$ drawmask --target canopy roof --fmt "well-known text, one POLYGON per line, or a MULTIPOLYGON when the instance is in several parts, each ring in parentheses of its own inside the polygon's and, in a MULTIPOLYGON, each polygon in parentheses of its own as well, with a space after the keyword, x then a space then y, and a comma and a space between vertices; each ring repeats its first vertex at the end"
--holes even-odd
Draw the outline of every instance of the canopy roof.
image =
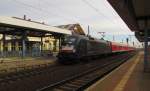
POLYGON ((27 35, 30 36, 42 36, 48 33, 56 35, 59 34, 57 35, 62 34, 71 34, 71 32, 70 31, 66 29, 62 29, 60 28, 54 27, 44 24, 36 22, 30 20, 26 20, 19 18, 12 17, 0 16, 0 33, 4 33, 8 34, 21 35, 21 34, 23 31, 27 31, 27 35))
MULTIPOLYGON (((134 31, 136 36, 137 37, 139 41, 143 41, 144 37, 143 39, 144 35, 144 30, 150 28, 150 7, 149 3, 150 5, 150 0, 108 0, 108 1, 117 12, 124 21, 128 26, 131 30, 132 31, 134 31)), ((149 35, 150 37, 150 33, 148 33, 149 35)))

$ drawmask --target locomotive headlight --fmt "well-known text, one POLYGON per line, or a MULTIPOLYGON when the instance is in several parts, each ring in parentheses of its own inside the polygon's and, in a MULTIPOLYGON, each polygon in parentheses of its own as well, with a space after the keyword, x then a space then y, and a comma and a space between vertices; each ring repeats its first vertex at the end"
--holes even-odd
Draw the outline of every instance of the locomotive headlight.
POLYGON ((75 51, 77 50, 73 49, 73 53, 77 52, 75 51))
POLYGON ((73 45, 68 45, 70 46, 62 46, 61 50, 62 52, 71 53, 75 53, 76 51, 76 50, 73 45))

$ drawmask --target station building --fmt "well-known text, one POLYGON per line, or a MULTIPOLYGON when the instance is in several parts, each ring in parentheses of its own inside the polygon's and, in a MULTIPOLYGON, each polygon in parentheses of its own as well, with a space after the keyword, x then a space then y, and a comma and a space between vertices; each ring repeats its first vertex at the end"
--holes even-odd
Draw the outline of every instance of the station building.
MULTIPOLYGON (((4 49, 6 54, 5 56, 19 56, 21 55, 22 47, 21 37, 16 37, 8 35, 6 36, 5 47, 3 47, 2 35, 0 35, 0 52, 2 57, 3 51, 4 49)), ((26 51, 28 54, 28 56, 40 56, 41 44, 41 39, 37 37, 27 37, 26 42, 26 51)), ((43 40, 42 44, 43 43, 42 47, 43 45, 43 54, 46 53, 50 52, 48 51, 54 52, 58 52, 59 50, 59 40, 54 38, 55 37, 44 37, 43 40)))
POLYGON ((80 24, 76 23, 78 24, 72 24, 62 25, 56 26, 56 27, 69 30, 72 32, 72 35, 84 35, 85 36, 86 35, 83 29, 80 24))

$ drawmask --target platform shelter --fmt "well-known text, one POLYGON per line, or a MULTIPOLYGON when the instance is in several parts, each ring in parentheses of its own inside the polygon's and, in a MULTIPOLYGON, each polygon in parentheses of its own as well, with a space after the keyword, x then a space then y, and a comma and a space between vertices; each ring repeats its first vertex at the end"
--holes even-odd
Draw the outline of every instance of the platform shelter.
MULTIPOLYGON (((48 46, 51 45, 50 42, 50 41, 54 41, 53 46, 55 50, 56 46, 57 46, 58 51, 61 44, 61 38, 65 35, 69 35, 72 33, 66 29, 63 29, 55 27, 50 26, 43 23, 33 21, 29 19, 28 20, 20 18, 14 17, 12 17, 0 16, 0 40, 1 38, 0 47, 0 55, 1 57, 12 56, 19 56, 23 57, 31 55, 29 54, 36 55, 41 55, 44 53, 44 49, 48 46)), ((48 49, 48 53, 49 52, 52 50, 48 49)))

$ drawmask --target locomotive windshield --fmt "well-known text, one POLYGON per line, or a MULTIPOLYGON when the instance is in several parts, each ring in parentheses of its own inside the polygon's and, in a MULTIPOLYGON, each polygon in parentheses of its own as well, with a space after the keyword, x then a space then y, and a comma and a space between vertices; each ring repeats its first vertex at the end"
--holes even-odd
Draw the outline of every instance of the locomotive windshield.
POLYGON ((63 45, 74 45, 77 39, 76 37, 72 36, 67 36, 69 37, 65 38, 63 45))

